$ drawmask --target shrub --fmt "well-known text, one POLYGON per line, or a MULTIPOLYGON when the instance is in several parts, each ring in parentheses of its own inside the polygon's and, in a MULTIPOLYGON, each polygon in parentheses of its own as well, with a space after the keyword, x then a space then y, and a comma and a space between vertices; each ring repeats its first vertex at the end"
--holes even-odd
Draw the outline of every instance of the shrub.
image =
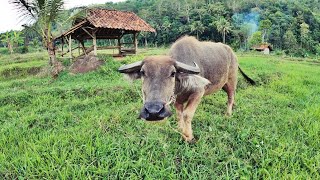
POLYGON ((1 48, 0 49, 0 54, 2 55, 9 54, 8 49, 4 47, 3 47, 1 48))

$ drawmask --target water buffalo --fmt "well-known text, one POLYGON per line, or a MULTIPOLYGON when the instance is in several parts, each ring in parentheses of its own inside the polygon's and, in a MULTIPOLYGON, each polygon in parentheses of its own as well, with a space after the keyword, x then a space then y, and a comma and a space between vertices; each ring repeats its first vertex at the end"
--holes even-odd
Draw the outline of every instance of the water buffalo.
POLYGON ((253 80, 243 73, 238 64, 236 56, 230 47, 221 43, 205 42, 201 42, 193 37, 186 36, 177 40, 172 46, 168 56, 150 56, 141 61, 119 67, 119 72, 127 74, 132 79, 142 78, 142 91, 144 104, 139 117, 146 120, 151 121, 162 120, 172 114, 169 108, 169 104, 173 102, 176 109, 179 129, 181 130, 183 137, 186 141, 192 141, 194 137, 192 131, 191 122, 197 107, 203 96, 213 93, 222 89, 228 94, 227 114, 231 116, 237 82, 237 72, 239 68, 241 74, 253 85, 253 80))

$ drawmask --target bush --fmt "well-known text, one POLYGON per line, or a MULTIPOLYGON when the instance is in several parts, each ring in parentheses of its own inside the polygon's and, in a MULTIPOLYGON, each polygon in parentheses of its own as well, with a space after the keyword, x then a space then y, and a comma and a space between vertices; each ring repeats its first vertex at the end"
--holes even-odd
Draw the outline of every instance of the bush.
POLYGON ((276 49, 275 54, 281 56, 286 55, 285 51, 281 50, 277 50, 276 49))
POLYGON ((319 57, 320 55, 320 44, 318 44, 318 46, 317 44, 315 48, 317 57, 319 57))
POLYGON ((15 52, 17 53, 24 54, 28 52, 29 52, 28 47, 26 46, 21 46, 17 48, 15 52))
POLYGON ((3 47, 1 48, 0 49, 0 54, 2 55, 9 54, 8 49, 4 47, 3 47))
POLYGON ((301 57, 308 57, 309 56, 309 52, 308 54, 307 50, 300 48, 296 50, 294 54, 294 56, 301 57))

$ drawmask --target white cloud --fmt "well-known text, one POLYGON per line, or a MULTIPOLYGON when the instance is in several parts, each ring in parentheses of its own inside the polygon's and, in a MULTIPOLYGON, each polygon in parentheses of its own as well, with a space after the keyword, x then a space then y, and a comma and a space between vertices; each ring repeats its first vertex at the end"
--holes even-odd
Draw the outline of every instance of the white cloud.
MULTIPOLYGON (((21 22, 17 13, 13 6, 14 5, 9 4, 8 0, 0 0, 0 33, 1 33, 12 30, 20 30, 22 29, 21 24, 22 26, 23 22, 21 22)), ((85 0, 65 0, 65 5, 66 9, 70 9, 69 8, 81 6, 93 4, 102 4, 108 2, 116 2, 125 1, 123 0, 89 0, 91 1, 85 0)))

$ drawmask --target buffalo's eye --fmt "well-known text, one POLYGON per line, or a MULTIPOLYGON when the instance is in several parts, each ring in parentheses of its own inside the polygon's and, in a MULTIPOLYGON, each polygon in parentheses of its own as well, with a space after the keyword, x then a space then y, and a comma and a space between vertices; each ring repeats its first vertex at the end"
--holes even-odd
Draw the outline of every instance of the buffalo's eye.
POLYGON ((141 76, 145 76, 145 72, 142 70, 141 69, 140 74, 141 76))
POLYGON ((170 76, 173 77, 175 77, 176 72, 172 72, 170 76))

